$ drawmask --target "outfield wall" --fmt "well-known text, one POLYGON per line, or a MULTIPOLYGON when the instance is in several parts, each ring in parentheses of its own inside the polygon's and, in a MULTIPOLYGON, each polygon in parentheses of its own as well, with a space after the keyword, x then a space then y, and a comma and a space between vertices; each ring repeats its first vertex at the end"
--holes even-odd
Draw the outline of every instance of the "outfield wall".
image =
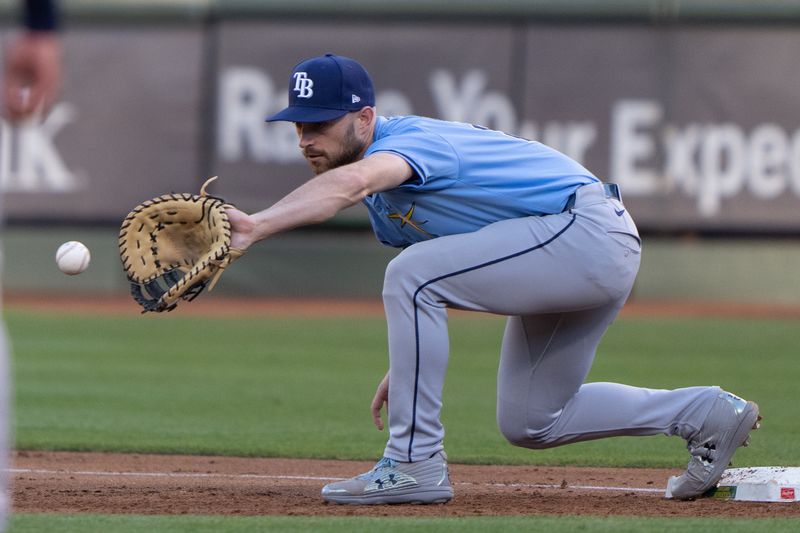
MULTIPOLYGON (((11 288, 125 290, 114 253, 117 223, 141 200, 170 191, 196 191, 207 176, 220 175, 212 190, 247 210, 261 209, 309 177, 289 124, 264 124, 263 116, 285 105, 288 72, 297 60, 329 50, 359 58, 371 72, 377 86, 381 114, 416 113, 483 124, 549 143, 579 160, 605 180, 620 182, 626 204, 648 238, 636 297, 712 297, 800 302, 791 280, 800 245, 789 239, 771 241, 771 236, 800 236, 800 107, 796 103, 800 74, 795 59, 800 53, 800 1, 538 0, 452 0, 448 2, 357 0, 74 0, 65 2, 65 82, 60 101, 43 123, 15 129, 0 121, 0 178, 8 221, 6 285, 11 288), (86 236, 95 251, 94 278, 53 276, 52 256, 58 241, 86 236), (670 240, 662 236, 712 235, 761 237, 747 240, 670 240)), ((234 270, 219 290, 242 294, 368 296, 378 294, 384 265, 395 251, 381 248, 363 230, 367 224, 364 209, 354 206, 328 224, 325 232, 298 232, 269 243, 234 270)), ((0 23, 12 28, 11 0, 0 0, 0 23)))
MULTIPOLYGON (((365 64, 377 84, 379 112, 389 115, 415 113, 485 125, 548 143, 575 158, 605 180, 620 183, 627 205, 643 231, 800 234, 800 107, 795 104, 800 75, 795 62, 800 53, 800 2, 794 1, 497 1, 317 1, 77 0, 65 2, 65 82, 60 101, 41 125, 13 129, 0 123, 0 184, 7 195, 6 212, 11 222, 116 222, 141 199, 170 191, 196 191, 207 176, 222 175, 214 191, 247 210, 261 209, 310 177, 290 124, 264 124, 263 117, 285 105, 290 68, 300 59, 328 51, 354 56, 365 64)), ((357 207, 342 214, 335 222, 367 225, 365 210, 357 207)))

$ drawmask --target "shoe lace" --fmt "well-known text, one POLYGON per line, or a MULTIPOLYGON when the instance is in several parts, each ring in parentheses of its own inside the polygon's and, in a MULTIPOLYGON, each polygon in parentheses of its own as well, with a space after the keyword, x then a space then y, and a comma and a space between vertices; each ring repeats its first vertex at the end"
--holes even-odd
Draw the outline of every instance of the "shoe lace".
POLYGON ((387 469, 393 468, 397 465, 396 461, 386 457, 379 460, 373 468, 373 469, 367 472, 356 477, 357 479, 366 480, 370 480, 379 476, 381 471, 387 469))
POLYGON ((710 442, 704 442, 702 443, 690 443, 687 447, 690 454, 695 457, 706 463, 713 463, 716 457, 716 447, 714 443, 710 442))

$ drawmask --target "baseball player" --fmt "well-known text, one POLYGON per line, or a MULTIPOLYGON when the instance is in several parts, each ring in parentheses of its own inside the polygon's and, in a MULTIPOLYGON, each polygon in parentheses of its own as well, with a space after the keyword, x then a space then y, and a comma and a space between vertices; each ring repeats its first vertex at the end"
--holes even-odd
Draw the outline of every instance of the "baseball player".
MULTIPOLYGON (((3 79, 3 98, 4 116, 12 120, 25 119, 35 112, 47 110, 54 101, 60 83, 61 49, 60 40, 55 31, 58 26, 59 18, 55 0, 26 0, 22 6, 23 24, 26 29, 20 36, 12 41, 5 55, 3 79)), ((7 492, 9 431, 10 425, 10 376, 7 344, 4 324, 0 323, 0 531, 4 531, 9 507, 9 498, 7 492)))
POLYGON ((298 63, 290 75, 289 106, 266 120, 294 122, 301 150, 316 176, 267 209, 251 215, 232 210, 233 246, 244 250, 253 243, 298 226, 320 222, 361 201, 366 205, 376 237, 384 244, 404 249, 386 268, 383 298, 388 325, 389 369, 378 388, 371 407, 375 425, 382 429, 381 408, 387 404, 389 436, 382 459, 367 473, 323 487, 321 496, 329 502, 361 504, 446 502, 454 495, 448 474, 440 412, 448 353, 447 308, 489 312, 508 316, 502 344, 497 386, 497 422, 504 436, 514 445, 535 449, 613 436, 667 434, 685 438, 692 456, 685 473, 669 482, 674 498, 694 498, 716 484, 737 447, 745 442, 758 417, 758 406, 712 386, 656 390, 611 383, 584 383, 600 339, 627 299, 640 265, 640 236, 616 186, 603 183, 583 166, 547 146, 474 125, 410 116, 386 118, 376 114, 373 84, 363 66, 350 58, 328 54, 298 63))

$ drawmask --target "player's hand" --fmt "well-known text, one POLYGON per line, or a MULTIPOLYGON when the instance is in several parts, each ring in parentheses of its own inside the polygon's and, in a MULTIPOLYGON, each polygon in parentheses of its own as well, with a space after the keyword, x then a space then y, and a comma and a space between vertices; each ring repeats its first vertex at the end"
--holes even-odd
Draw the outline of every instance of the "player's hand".
POLYGON ((5 111, 9 119, 16 121, 31 117, 34 113, 46 113, 54 103, 61 83, 61 43, 57 33, 42 31, 26 32, 12 42, 5 57, 5 71, 3 77, 3 102, 5 111))
POLYGON ((389 374, 388 372, 378 386, 374 397, 371 404, 371 410, 374 424, 378 430, 383 430, 384 426, 381 416, 381 411, 385 403, 388 414, 388 408, 389 374))
POLYGON ((241 211, 231 207, 226 210, 231 227, 232 232, 231 239, 231 248, 238 249, 244 251, 248 249, 255 241, 255 234, 256 224, 252 217, 241 211))

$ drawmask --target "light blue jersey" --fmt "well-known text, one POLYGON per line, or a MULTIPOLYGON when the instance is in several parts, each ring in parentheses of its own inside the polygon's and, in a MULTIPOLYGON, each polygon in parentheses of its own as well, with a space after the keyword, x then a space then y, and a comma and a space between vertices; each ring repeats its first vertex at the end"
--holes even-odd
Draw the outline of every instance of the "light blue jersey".
POLYGON ((394 153, 406 160, 415 172, 415 177, 397 188, 371 195, 364 200, 377 238, 386 245, 402 247, 439 236, 472 232, 497 221, 523 217, 558 213, 563 210, 569 197, 579 186, 599 181, 595 176, 582 166, 559 152, 539 143, 471 125, 415 116, 391 117, 378 117, 373 142, 365 156, 380 152, 394 153))

